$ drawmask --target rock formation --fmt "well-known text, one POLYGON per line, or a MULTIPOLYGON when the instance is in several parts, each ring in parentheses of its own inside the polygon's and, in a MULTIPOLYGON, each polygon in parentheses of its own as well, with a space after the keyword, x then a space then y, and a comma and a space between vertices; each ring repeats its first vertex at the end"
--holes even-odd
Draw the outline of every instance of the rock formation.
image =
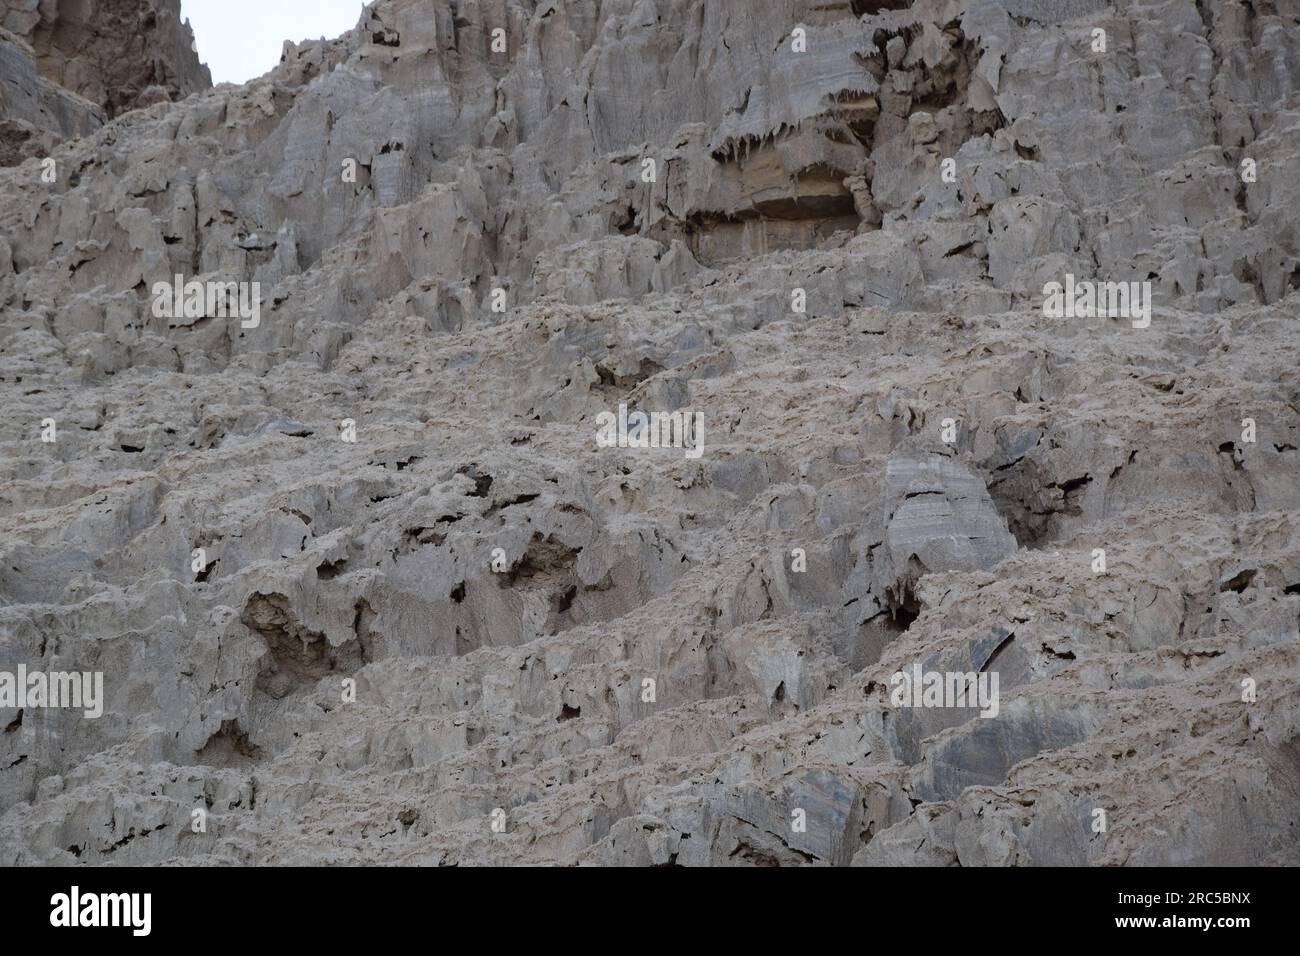
POLYGON ((177 99, 212 86, 209 71, 198 60, 190 27, 179 20, 179 0, 98 0, 60 5, 59 0, 0 0, 0 166, 12 166, 31 156, 44 158, 63 140, 90 135, 107 118, 140 106, 177 99))
POLYGON ((760 865, 1300 864, 1300 270, 1300 3, 1273 0, 377 0, 342 38, 286 46, 275 70, 242 86, 208 89, 172 1, 99 2, 94 21, 60 16, 58 3, 0 0, 0 121, 7 125, 0 177, 0 671, 103 673, 103 713, 0 701, 0 864, 269 863, 760 865), (900 692, 900 674, 996 676, 997 708, 900 692), (650 413, 703 423, 689 443, 645 448, 650 413), (1116 310, 1079 296, 1054 314, 1048 289, 1092 283, 1116 310), (141 43, 100 68, 122 29, 141 43))
POLYGON ((180 17, 180 0, 0 0, 0 25, 32 46, 40 74, 58 85, 93 102, 110 117, 151 103, 179 99, 212 86, 209 69, 199 62, 192 30, 180 17))

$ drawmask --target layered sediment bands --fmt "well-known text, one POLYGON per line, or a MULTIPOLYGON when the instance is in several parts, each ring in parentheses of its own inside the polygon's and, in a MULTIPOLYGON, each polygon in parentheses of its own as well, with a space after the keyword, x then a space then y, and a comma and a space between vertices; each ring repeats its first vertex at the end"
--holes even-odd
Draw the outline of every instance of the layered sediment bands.
POLYGON ((28 45, 0 38, 4 119, 28 124, 0 177, 0 667, 103 672, 105 712, 0 706, 0 863, 243 863, 909 865, 1300 863, 1300 630, 1300 262, 1293 217, 1300 200, 1300 25, 1294 4, 1179 0, 1135 5, 994 0, 648 0, 484 3, 378 0, 342 38, 292 45, 267 77, 214 91, 181 68, 166 96, 129 111, 42 67, 39 27, 14 26, 12 0, 1 21, 28 45), (1045 316, 1042 288, 1066 278, 1151 283, 1151 321, 1045 316), (260 320, 153 308, 155 283, 259 283, 260 320), (600 423, 642 412, 702 415, 701 449, 605 447, 600 423), (998 706, 903 706, 891 679, 914 670, 998 678, 998 706))

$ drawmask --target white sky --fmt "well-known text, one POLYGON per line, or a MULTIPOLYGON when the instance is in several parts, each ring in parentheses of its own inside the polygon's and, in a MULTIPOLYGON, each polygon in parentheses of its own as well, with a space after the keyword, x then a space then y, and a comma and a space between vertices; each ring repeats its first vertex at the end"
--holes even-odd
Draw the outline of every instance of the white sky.
POLYGON ((265 74, 279 62, 283 40, 298 42, 305 39, 334 38, 354 27, 359 20, 364 4, 361 0, 181 0, 181 18, 189 20, 195 36, 199 58, 210 67, 214 84, 225 82, 240 83, 265 74))

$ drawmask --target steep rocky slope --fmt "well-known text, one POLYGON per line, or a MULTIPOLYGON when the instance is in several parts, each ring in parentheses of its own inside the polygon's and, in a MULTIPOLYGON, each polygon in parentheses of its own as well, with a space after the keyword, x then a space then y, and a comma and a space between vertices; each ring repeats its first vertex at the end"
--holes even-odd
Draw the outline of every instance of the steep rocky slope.
POLYGON ((62 141, 94 133, 107 117, 155 103, 178 99, 212 86, 209 70, 199 62, 189 24, 180 22, 178 0, 0 0, 0 166, 11 166, 31 157, 45 158, 62 141))
POLYGON ((0 0, 0 25, 32 46, 40 75, 96 104, 110 117, 155 102, 179 99, 212 86, 209 69, 199 61, 189 23, 180 19, 180 0, 0 0))
POLYGON ((101 127, 104 118, 102 111, 93 104, 39 75, 33 49, 18 36, 0 28, 0 166, 12 166, 32 157, 45 159, 54 147, 66 139, 87 135, 101 127))
POLYGON ((103 671, 105 712, 0 707, 0 863, 1159 864, 1300 863, 1300 241, 1300 5, 1294 0, 1170 0, 1107 5, 1087 0, 378 0, 343 38, 293 47, 266 78, 129 112, 52 148, 54 183, 40 153, 0 172, 0 516, 0 669, 103 671), (1151 283, 1151 319, 1048 317, 1043 288, 1067 278, 1151 283), (260 283, 258 319, 157 314, 153 284, 173 278, 260 283), (600 421, 621 409, 700 414, 699 449, 601 447, 600 421), (891 679, 913 669, 998 676, 998 708, 899 706, 891 679))

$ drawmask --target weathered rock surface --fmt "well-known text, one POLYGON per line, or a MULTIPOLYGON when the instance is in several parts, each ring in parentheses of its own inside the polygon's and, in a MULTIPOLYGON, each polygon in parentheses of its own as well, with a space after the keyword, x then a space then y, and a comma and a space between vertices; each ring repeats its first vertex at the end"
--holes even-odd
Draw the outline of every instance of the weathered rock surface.
POLYGON ((199 61, 189 23, 180 20, 180 0, 0 0, 0 26, 22 38, 33 48, 40 75, 98 105, 110 117, 151 103, 182 98, 212 86, 210 71, 199 61))
POLYGON ((63 140, 87 135, 99 128, 103 121, 103 113, 92 104, 39 75, 32 50, 21 38, 0 28, 0 166, 12 166, 32 157, 45 158, 63 140))
MULTIPOLYGON (((98 720, 69 709, 0 708, 0 863, 1129 864, 1300 863, 1300 249, 1300 5, 1259 0, 1133 2, 753 0, 378 0, 343 38, 287 47, 275 71, 242 87, 207 90, 175 59, 169 97, 89 130, 24 120, 61 138, 0 172, 0 668, 103 671, 106 702, 98 720), (1152 283, 1153 319, 1046 317, 1041 291, 1066 277, 1152 283), (703 452, 598 446, 598 415, 630 409, 702 414, 703 452), (260 283, 261 319, 156 315, 151 288, 173 278, 260 283), (912 669, 999 675, 1000 708, 900 706, 890 677, 912 669)), ((28 83, 31 116, 68 92, 28 83)))

